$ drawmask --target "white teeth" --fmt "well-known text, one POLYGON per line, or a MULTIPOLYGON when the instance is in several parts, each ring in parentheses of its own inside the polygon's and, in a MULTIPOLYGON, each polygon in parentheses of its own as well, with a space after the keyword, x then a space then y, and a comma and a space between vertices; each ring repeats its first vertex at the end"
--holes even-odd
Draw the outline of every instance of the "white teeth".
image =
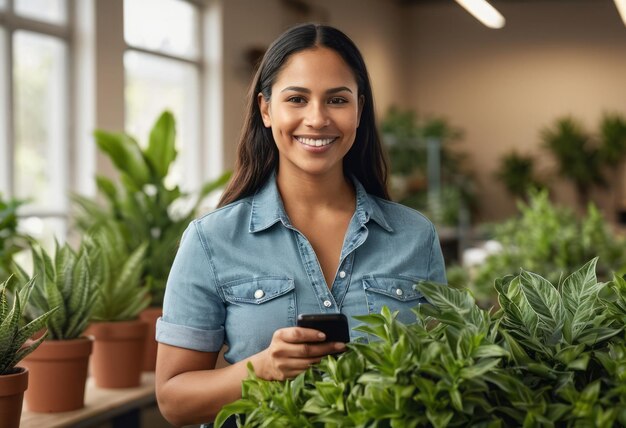
POLYGON ((296 137, 297 140, 303 144, 318 147, 325 146, 331 143, 336 139, 334 138, 329 138, 317 139, 300 137, 296 137))

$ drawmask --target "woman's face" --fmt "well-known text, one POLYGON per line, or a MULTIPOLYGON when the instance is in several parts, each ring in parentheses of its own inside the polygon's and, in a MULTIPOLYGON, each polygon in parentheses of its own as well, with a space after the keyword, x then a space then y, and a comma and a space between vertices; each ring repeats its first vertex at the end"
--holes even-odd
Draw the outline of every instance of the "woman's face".
POLYGON ((258 99, 265 127, 270 127, 279 152, 280 171, 318 175, 333 173, 342 173, 342 160, 354 142, 363 102, 359 96, 357 82, 351 69, 335 51, 324 47, 319 47, 302 51, 292 55, 287 61, 278 75, 272 89, 271 99, 267 102, 260 93, 258 99))

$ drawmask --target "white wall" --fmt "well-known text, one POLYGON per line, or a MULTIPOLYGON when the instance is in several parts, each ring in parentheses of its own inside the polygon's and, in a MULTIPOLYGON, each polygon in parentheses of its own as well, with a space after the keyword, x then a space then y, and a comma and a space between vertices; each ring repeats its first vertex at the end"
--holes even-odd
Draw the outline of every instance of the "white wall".
MULTIPOLYGON (((430 2, 410 8, 411 96, 412 104, 419 112, 442 114, 466 131, 466 137, 459 148, 471 154, 480 185, 480 203, 483 219, 490 220, 500 219, 514 212, 514 202, 493 176, 501 156, 513 149, 542 157, 540 165, 543 172, 553 171, 547 153, 540 148, 539 131, 557 118, 570 114, 581 119, 588 130, 597 131, 601 112, 615 110, 626 114, 626 28, 620 19, 612 0, 531 1, 493 1, 508 21, 502 30, 489 30, 452 2, 430 2)), ((575 206, 575 199, 570 185, 554 176, 554 187, 558 192, 556 200, 575 206)), ((593 197, 608 209, 604 213, 612 217, 612 211, 608 210, 609 196, 598 191, 593 197)))

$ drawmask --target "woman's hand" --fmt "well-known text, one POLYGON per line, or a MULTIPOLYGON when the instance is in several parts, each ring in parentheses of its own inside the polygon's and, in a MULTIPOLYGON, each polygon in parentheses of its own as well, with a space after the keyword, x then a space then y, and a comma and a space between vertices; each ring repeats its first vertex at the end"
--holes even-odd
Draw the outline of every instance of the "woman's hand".
POLYGON ((289 327, 275 331, 269 347, 254 357, 253 362, 257 376, 267 380, 283 380, 294 377, 307 369, 310 365, 318 362, 326 355, 344 351, 346 347, 344 343, 338 342, 323 342, 326 336, 317 330, 299 327, 289 327))

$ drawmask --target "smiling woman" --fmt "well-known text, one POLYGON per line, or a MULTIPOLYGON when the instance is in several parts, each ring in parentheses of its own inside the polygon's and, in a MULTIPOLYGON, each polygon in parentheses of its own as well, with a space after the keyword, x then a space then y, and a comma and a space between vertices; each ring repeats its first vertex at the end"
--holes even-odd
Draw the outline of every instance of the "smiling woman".
MULTIPOLYGON (((399 311, 401 319, 411 319, 411 308, 425 301, 414 285, 423 280, 445 282, 444 263, 433 224, 417 212, 389 201, 386 185, 387 169, 375 123, 373 98, 367 71, 359 50, 347 36, 333 27, 308 24, 289 29, 269 47, 253 80, 233 178, 217 210, 193 222, 186 231, 168 279, 163 314, 157 325, 158 354, 156 376, 157 397, 162 414, 176 426, 211 421, 224 405, 241 397, 241 382, 247 375, 247 364, 251 362, 258 377, 272 381, 292 378, 326 356, 346 349, 343 342, 326 342, 323 332, 295 325, 300 313, 345 314, 351 327, 357 326, 353 316, 380 312, 383 305, 399 311), (218 352, 225 344, 228 349, 224 356, 231 366, 215 369, 218 352)), ((353 329, 351 339, 363 336, 353 329)))

